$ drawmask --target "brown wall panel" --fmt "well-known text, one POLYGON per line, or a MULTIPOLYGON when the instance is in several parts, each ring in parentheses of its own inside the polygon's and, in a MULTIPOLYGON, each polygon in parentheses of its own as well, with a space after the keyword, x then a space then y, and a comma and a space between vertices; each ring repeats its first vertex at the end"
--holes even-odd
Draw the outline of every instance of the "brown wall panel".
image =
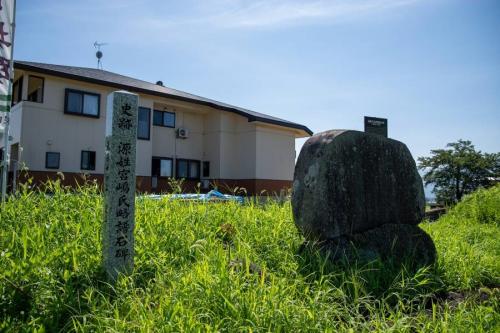
MULTIPOLYGON (((233 193, 239 195, 271 195, 278 194, 283 190, 291 189, 292 181, 282 180, 256 179, 218 179, 216 180, 210 180, 210 188, 217 187, 218 190, 224 193, 233 193)), ((38 187, 49 180, 60 180, 62 185, 74 187, 90 182, 96 181, 101 187, 103 184, 103 174, 90 174, 66 173, 47 171, 22 171, 19 176, 18 180, 19 184, 26 183, 30 178, 34 187, 38 187)), ((151 177, 141 176, 137 176, 136 185, 138 192, 147 193, 168 193, 174 190, 167 179, 159 179, 157 188, 153 190, 151 186, 151 177)), ((184 180, 181 185, 183 193, 208 192, 201 188, 201 182, 194 180, 184 180)))

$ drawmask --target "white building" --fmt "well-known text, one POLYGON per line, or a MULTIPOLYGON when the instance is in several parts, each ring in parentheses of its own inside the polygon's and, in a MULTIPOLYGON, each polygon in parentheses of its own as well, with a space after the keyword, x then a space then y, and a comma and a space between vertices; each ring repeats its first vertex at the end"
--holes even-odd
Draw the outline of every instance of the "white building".
POLYGON ((11 160, 20 162, 11 164, 11 179, 16 165, 25 165, 29 170, 19 175, 19 183, 31 177, 36 184, 57 177, 57 172, 64 172, 65 184, 75 184, 85 174, 102 182, 104 165, 104 144, 106 97, 112 91, 125 90, 139 94, 139 118, 136 171, 138 191, 157 192, 168 190, 168 178, 184 178, 187 191, 200 182, 206 189, 208 183, 217 185, 219 189, 243 187, 251 194, 259 193, 263 190, 274 192, 291 186, 295 161, 295 139, 309 136, 313 133, 306 126, 284 120, 140 80, 97 69, 17 61, 15 65, 15 78, 13 88, 13 106, 11 112, 11 160))

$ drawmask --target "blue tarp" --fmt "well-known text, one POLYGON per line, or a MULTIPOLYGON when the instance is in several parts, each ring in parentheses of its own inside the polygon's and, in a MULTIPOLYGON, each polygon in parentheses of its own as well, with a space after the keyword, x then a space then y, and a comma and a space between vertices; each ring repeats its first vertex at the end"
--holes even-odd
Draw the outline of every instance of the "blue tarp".
POLYGON ((208 202, 233 201, 243 204, 244 202, 244 197, 238 196, 223 194, 215 190, 213 190, 205 194, 184 194, 162 195, 148 195, 144 197, 156 200, 159 200, 166 197, 171 200, 191 201, 208 202))

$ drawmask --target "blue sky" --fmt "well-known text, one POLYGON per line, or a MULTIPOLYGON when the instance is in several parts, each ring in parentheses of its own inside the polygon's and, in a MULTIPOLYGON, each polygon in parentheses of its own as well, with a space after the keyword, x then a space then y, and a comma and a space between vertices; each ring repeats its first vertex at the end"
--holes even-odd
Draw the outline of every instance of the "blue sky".
MULTIPOLYGON (((304 124, 316 132, 332 129, 363 129, 363 116, 369 115, 389 118, 389 136, 406 143, 415 157, 428 155, 430 149, 439 148, 460 138, 471 140, 479 149, 489 152, 500 152, 500 0, 319 0, 300 1, 290 0, 205 0, 201 1, 107 0, 66 1, 34 0, 18 0, 15 59, 89 67, 96 67, 94 41, 105 42, 103 63, 104 69, 153 82, 161 80, 168 86, 304 124)), ((301 146, 304 140, 298 140, 297 149, 301 146)))

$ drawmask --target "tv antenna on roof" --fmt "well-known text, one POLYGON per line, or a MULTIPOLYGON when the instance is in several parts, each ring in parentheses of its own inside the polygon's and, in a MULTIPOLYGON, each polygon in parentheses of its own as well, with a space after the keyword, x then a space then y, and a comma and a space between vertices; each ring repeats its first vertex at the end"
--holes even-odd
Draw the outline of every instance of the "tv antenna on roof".
POLYGON ((103 52, 101 50, 101 46, 107 45, 109 43, 100 43, 96 41, 94 42, 94 46, 97 50, 96 54, 97 60, 97 68, 99 69, 103 69, 101 60, 103 56, 103 52))

